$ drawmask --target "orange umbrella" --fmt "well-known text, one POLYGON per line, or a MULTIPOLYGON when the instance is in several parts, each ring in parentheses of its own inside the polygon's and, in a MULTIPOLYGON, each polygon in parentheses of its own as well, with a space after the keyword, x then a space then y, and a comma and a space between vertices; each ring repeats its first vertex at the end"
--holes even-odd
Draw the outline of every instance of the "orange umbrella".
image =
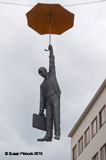
POLYGON ((49 44, 51 44, 51 34, 61 34, 72 27, 73 27, 74 19, 74 14, 70 12, 64 8, 59 4, 47 4, 39 3, 35 6, 26 14, 28 22, 28 26, 35 30, 37 32, 42 35, 43 34, 49 34, 49 44))

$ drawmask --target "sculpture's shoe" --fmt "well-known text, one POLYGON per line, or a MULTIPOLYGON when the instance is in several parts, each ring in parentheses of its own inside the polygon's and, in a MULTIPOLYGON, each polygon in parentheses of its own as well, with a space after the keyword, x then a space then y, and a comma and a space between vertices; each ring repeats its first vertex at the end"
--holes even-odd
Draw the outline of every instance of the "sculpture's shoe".
POLYGON ((43 141, 41 142, 46 141, 52 141, 52 138, 47 137, 43 137, 45 138, 37 139, 37 141, 43 141))
POLYGON ((60 140, 60 135, 55 135, 54 139, 60 140))

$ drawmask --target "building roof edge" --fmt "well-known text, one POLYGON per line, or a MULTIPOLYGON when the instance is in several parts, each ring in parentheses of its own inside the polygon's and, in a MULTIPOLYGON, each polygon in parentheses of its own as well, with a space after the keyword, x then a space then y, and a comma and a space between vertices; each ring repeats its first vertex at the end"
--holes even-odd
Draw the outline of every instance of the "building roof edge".
POLYGON ((106 79, 105 79, 95 94, 89 104, 88 104, 86 108, 76 123, 70 132, 68 136, 68 137, 72 137, 75 132, 79 126, 79 125, 83 120, 89 111, 92 107, 92 106, 95 102, 99 96, 106 86, 106 79))

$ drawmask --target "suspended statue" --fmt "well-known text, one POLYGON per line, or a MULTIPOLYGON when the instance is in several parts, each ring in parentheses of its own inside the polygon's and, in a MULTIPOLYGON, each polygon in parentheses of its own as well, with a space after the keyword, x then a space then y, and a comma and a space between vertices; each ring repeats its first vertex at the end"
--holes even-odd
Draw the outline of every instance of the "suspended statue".
POLYGON ((60 138, 60 98, 61 92, 56 78, 55 63, 55 58, 53 54, 53 50, 52 45, 49 45, 48 50, 50 51, 49 60, 49 72, 47 72, 46 68, 42 67, 39 68, 38 72, 44 79, 44 80, 40 87, 40 115, 43 115, 44 111, 45 108, 46 110, 46 134, 44 138, 40 139, 37 140, 39 141, 50 141, 52 140, 53 132, 52 133, 53 127, 53 123, 54 125, 54 130, 55 136, 54 138, 59 140, 60 138))
POLYGON ((74 14, 73 14, 64 8, 59 4, 45 4, 39 3, 29 11, 26 15, 28 20, 28 24, 29 26, 40 34, 49 34, 49 43, 48 50, 45 50, 50 52, 49 59, 49 71, 48 73, 46 68, 42 67, 39 68, 38 72, 44 79, 44 80, 40 87, 40 110, 39 115, 34 114, 33 117, 33 127, 44 130, 46 131, 46 135, 42 138, 36 140, 41 141, 52 141, 53 133, 53 123, 54 125, 54 132, 55 136, 54 138, 58 140, 60 139, 60 97, 61 93, 56 77, 55 62, 55 58, 53 54, 53 49, 51 43, 51 34, 61 34, 70 28, 73 27, 74 18, 74 14), (46 118, 44 115, 44 108, 46 111, 46 118))

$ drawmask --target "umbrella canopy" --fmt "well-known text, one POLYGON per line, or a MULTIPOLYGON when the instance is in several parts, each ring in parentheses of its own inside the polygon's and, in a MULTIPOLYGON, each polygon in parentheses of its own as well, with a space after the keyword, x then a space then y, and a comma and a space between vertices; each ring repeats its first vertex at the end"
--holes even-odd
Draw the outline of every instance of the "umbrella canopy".
POLYGON ((49 39, 49 44, 51 41, 51 34, 61 34, 72 27, 73 27, 74 19, 74 14, 70 12, 64 8, 59 4, 47 4, 39 3, 35 6, 26 14, 28 22, 28 26, 35 30, 37 32, 42 35, 43 34, 50 34, 49 39))
POLYGON ((30 27, 40 34, 47 34, 51 32, 53 35, 54 34, 61 34, 73 26, 74 18, 74 14, 73 14, 64 8, 59 4, 45 4, 39 3, 34 7, 26 14, 28 21, 28 26, 30 27), (50 24, 51 26, 51 31, 50 30, 50 24))

